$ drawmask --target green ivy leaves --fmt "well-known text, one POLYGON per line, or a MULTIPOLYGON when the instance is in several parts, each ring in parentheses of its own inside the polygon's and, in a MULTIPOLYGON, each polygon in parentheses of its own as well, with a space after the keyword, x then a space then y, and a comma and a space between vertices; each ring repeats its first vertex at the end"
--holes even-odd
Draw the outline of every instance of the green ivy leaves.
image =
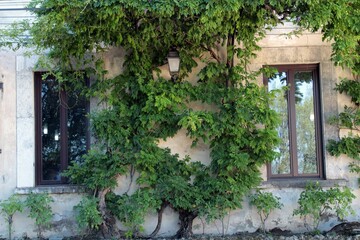
POLYGON ((350 96, 353 103, 352 107, 345 106, 343 111, 337 116, 332 118, 330 122, 337 125, 341 129, 345 129, 350 131, 348 135, 340 138, 339 140, 329 140, 326 147, 331 155, 339 157, 341 154, 345 154, 349 157, 357 160, 349 165, 351 171, 358 173, 360 172, 359 162, 360 158, 360 137, 358 132, 360 129, 360 106, 359 108, 360 100, 360 82, 356 80, 343 79, 336 87, 335 89, 341 93, 345 93, 350 96))

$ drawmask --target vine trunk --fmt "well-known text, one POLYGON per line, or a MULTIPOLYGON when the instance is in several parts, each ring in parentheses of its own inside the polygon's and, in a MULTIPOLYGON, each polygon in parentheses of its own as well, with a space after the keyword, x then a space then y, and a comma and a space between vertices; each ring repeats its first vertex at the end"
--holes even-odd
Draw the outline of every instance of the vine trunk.
POLYGON ((175 238, 181 239, 182 238, 190 238, 193 234, 192 230, 193 220, 197 217, 197 213, 193 211, 185 210, 180 210, 178 211, 179 213, 180 227, 176 234, 175 233, 175 238))
POLYGON ((107 188, 102 190, 101 189, 98 193, 99 203, 99 210, 101 214, 103 221, 101 225, 101 231, 102 235, 106 238, 112 237, 119 234, 119 230, 118 232, 115 224, 115 220, 114 216, 110 213, 106 206, 105 198, 107 193, 109 193, 111 189, 107 188))

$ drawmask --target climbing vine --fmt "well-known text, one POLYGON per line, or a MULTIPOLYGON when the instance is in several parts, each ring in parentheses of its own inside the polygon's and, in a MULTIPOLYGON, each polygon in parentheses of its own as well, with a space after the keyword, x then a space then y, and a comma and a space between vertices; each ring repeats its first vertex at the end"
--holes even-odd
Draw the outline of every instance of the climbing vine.
POLYGON ((189 237, 192 233, 192 222, 197 217, 203 217, 210 221, 222 217, 232 209, 240 208, 243 197, 261 182, 259 167, 277 157, 276 147, 279 142, 276 130, 278 115, 268 107, 274 96, 255 82, 263 74, 271 74, 273 70, 265 68, 255 71, 248 70, 249 64, 259 48, 257 42, 265 36, 265 31, 285 21, 293 21, 302 28, 316 31, 322 29, 325 39, 334 39, 333 58, 336 64, 353 67, 354 71, 359 71, 359 30, 356 20, 359 16, 359 0, 340 0, 323 1, 321 5, 314 1, 283 0, 271 1, 240 1, 226 0, 222 1, 194 0, 183 1, 113 0, 74 0, 70 1, 32 0, 28 8, 37 16, 32 23, 24 21, 13 26, 13 31, 6 31, 1 44, 15 48, 25 46, 41 56, 39 63, 42 67, 47 67, 58 80, 79 83, 80 78, 88 77, 94 80, 90 89, 83 88, 85 96, 96 97, 104 106, 91 113, 91 124, 95 142, 81 162, 73 163, 65 174, 72 182, 85 185, 97 197, 98 209, 103 221, 95 221, 105 235, 120 234, 115 225, 115 216, 128 227, 127 237, 141 235, 143 218, 148 211, 156 210, 158 214, 158 224, 151 236, 155 236, 160 229, 163 210, 168 206, 179 213, 180 227, 175 237, 189 237), (175 136, 180 129, 184 129, 196 148, 200 141, 210 146, 210 163, 196 161, 189 157, 181 158, 169 149, 158 147, 159 140, 175 136), (103 55, 115 47, 123 48, 126 53, 123 73, 110 78, 103 64, 103 55), (181 57, 181 69, 179 78, 175 83, 160 76, 160 68, 165 62, 168 50, 176 47, 181 57), (119 176, 130 175, 137 189, 135 193, 116 196, 114 192, 119 176), (189 81, 188 75, 196 70, 201 60, 205 65, 196 76, 197 82, 189 81), (200 105, 202 110, 192 107, 194 102, 200 105), (25 31, 31 38, 20 38, 25 31), (349 8, 356 10, 349 13, 349 8))
POLYGON ((349 96, 351 100, 351 106, 344 105, 344 111, 337 116, 332 118, 331 122, 336 125, 341 129, 348 131, 347 135, 343 136, 338 140, 330 139, 327 145, 327 149, 331 155, 339 157, 342 154, 344 154, 351 158, 356 160, 349 165, 351 171, 356 173, 360 173, 360 167, 359 163, 360 159, 360 96, 360 84, 359 80, 355 79, 355 80, 344 79, 336 86, 336 90, 349 96))

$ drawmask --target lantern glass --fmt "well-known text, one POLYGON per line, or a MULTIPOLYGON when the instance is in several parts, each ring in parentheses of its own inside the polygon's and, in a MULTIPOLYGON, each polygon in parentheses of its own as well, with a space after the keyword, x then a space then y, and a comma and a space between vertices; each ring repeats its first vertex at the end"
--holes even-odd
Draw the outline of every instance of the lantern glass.
POLYGON ((180 68, 180 60, 179 53, 175 50, 171 50, 168 55, 167 57, 169 69, 170 74, 172 77, 176 77, 178 75, 180 68))

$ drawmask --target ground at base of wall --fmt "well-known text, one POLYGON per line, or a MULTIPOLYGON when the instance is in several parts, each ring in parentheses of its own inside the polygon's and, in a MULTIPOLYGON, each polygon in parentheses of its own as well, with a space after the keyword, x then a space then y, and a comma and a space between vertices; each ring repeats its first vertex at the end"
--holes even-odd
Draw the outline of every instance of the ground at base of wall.
MULTIPOLYGON (((294 234, 289 231, 284 231, 278 228, 273 229, 269 232, 265 233, 259 230, 253 233, 240 233, 232 235, 225 236, 203 235, 195 235, 190 238, 183 238, 180 240, 243 240, 241 239, 250 240, 316 240, 360 240, 360 222, 344 222, 335 226, 329 231, 324 233, 318 234, 305 233, 299 234, 294 234)), ((87 235, 89 236, 60 237, 45 239, 48 240, 113 240, 121 240, 126 238, 112 238, 106 239, 99 236, 101 235, 87 235)), ((158 237, 156 238, 134 238, 132 239, 153 240, 171 240, 176 238, 166 237, 158 237)), ((31 240, 31 238, 26 237, 16 240, 31 240)), ((4 238, 0 238, 0 240, 7 240, 4 238)))
POLYGON ((311 235, 313 234, 299 234, 288 236, 282 236, 267 234, 253 233, 251 234, 242 234, 230 236, 220 237, 208 236, 204 236, 197 238, 193 238, 191 239, 202 240, 256 240, 308 240, 360 240, 360 235, 349 236, 345 235, 323 234, 311 235))
MULTIPOLYGON (((191 238, 183 238, 180 240, 360 240, 360 235, 352 235, 354 236, 335 234, 319 234, 315 235, 309 234, 300 234, 285 236, 279 235, 275 235, 259 233, 242 233, 240 234, 222 237, 218 236, 211 236, 207 235, 195 236, 191 238)), ((94 240, 97 238, 66 238, 65 240, 94 240)), ((169 240, 175 238, 154 238, 154 240, 169 240)))
MULTIPOLYGON (((191 238, 183 238, 180 240, 360 240, 360 235, 355 235, 351 236, 347 235, 331 234, 319 234, 315 235, 311 234, 300 234, 285 236, 279 235, 275 235, 259 233, 242 233, 242 234, 220 237, 222 236, 213 236, 207 235, 195 236, 191 238)), ((67 238, 62 240, 94 240, 99 238, 88 238, 67 238)), ((175 238, 155 238, 152 240, 171 240, 175 238)))
MULTIPOLYGON (((360 234, 351 236, 347 235, 333 234, 319 234, 315 235, 311 234, 300 234, 285 236, 279 235, 275 235, 259 233, 243 233, 234 235, 221 237, 222 236, 217 236, 203 235, 195 236, 191 238, 183 238, 180 240, 360 240, 360 234)), ((77 237, 63 238, 51 238, 48 240, 97 240, 102 238, 96 237, 77 237)), ((168 240, 175 238, 155 238, 152 240, 168 240)), ((111 238, 111 240, 123 240, 123 238, 111 238)), ((0 240, 7 240, 5 239, 0 237, 0 240)), ((30 238, 23 239, 29 240, 30 238)), ((149 239, 147 240, 151 240, 153 239, 149 239)), ((17 239, 20 240, 22 239, 17 239)))
POLYGON ((319 234, 304 233, 302 234, 294 234, 289 231, 284 231, 278 228, 272 229, 269 233, 264 233, 259 230, 253 233, 241 233, 228 236, 221 237, 217 236, 206 236, 208 235, 195 236, 191 239, 198 240, 238 240, 242 239, 251 240, 263 240, 261 239, 270 240, 360 240, 360 222, 344 222, 335 226, 329 231, 325 233, 319 234))

